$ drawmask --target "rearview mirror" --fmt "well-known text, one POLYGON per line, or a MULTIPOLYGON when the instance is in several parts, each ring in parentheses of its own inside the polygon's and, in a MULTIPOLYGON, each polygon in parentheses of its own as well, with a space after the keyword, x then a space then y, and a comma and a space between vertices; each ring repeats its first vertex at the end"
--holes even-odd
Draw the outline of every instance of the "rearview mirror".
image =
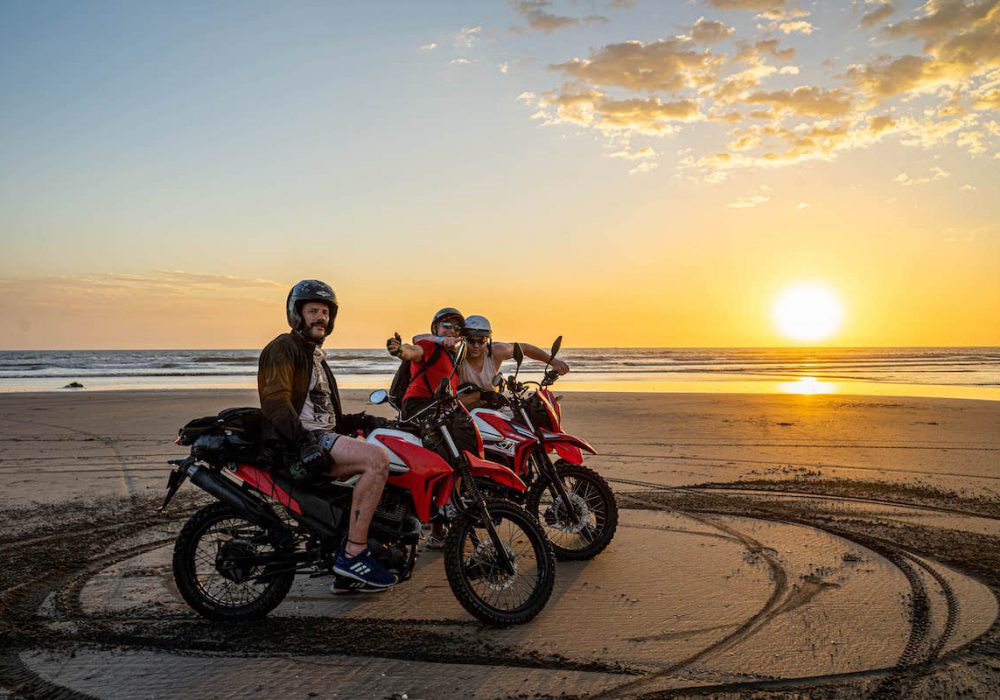
POLYGON ((495 375, 492 381, 492 385, 497 388, 502 387, 504 383, 504 379, 502 374, 497 373, 499 374, 495 375))
POLYGON ((522 364, 524 358, 524 354, 522 349, 519 343, 515 343, 513 350, 513 356, 518 367, 522 364))
POLYGON ((562 340, 562 336, 559 336, 554 342, 551 349, 550 353, 550 357, 554 358, 560 349, 562 340))
POLYGON ((384 389, 379 389, 372 392, 369 397, 369 403, 376 405, 384 403, 388 400, 388 392, 384 389))
POLYGON ((464 340, 458 343, 455 348, 455 357, 454 364, 456 368, 463 363, 467 350, 467 345, 464 340))

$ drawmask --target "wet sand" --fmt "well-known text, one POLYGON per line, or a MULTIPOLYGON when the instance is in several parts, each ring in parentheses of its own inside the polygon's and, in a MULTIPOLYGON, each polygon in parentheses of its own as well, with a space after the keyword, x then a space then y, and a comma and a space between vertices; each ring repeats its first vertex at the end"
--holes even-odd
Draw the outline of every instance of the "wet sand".
MULTIPOLYGON (((600 454, 586 460, 612 483, 623 509, 618 534, 607 551, 591 562, 559 563, 555 593, 546 610, 528 626, 502 630, 484 629, 462 610, 449 591, 438 553, 422 555, 412 580, 383 596, 330 597, 327 579, 299 578, 287 600, 260 624, 226 626, 202 622, 181 602, 170 577, 170 543, 199 498, 194 488, 164 515, 153 512, 166 476, 165 460, 186 453, 171 442, 182 422, 226 407, 256 404, 253 391, 178 391, 0 395, 0 546, 8 563, 0 576, 0 689, 23 695, 202 697, 336 696, 341 697, 659 697, 667 695, 869 697, 989 697, 1000 682, 1000 496, 1000 402, 874 397, 748 395, 568 394, 564 402, 565 428, 590 440, 600 454)), ((346 392, 348 410, 362 410, 365 392, 346 392)))

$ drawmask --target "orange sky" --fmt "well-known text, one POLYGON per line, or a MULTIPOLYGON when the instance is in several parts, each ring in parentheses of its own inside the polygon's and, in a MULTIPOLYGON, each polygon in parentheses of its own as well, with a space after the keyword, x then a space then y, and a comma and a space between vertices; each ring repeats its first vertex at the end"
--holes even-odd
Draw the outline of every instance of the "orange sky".
POLYGON ((391 19, 372 7, 241 6, 230 11, 183 3, 153 10, 124 6, 0 7, 0 87, 6 96, 0 125, 0 349, 258 347, 284 328, 282 305, 290 284, 314 276, 332 283, 343 303, 333 346, 378 348, 387 334, 420 332, 435 309, 448 304, 492 318, 499 338, 545 343, 561 333, 569 346, 773 346, 793 343, 775 330, 770 309, 784 289, 807 280, 835 289, 844 306, 843 326, 826 343, 845 346, 1000 345, 1000 50, 1000 1, 808 3, 791 0, 698 0, 690 3, 596 2, 591 13, 568 1, 401 6, 391 19))

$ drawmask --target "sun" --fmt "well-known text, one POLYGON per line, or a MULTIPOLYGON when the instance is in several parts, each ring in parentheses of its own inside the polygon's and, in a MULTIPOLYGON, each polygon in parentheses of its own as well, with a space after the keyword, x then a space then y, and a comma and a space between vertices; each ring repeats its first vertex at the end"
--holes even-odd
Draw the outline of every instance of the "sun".
POLYGON ((827 339, 837 332, 840 326, 843 314, 842 304, 832 289, 820 283, 802 283, 785 290, 772 307, 772 317, 779 332, 788 339, 803 342, 821 341, 827 339))

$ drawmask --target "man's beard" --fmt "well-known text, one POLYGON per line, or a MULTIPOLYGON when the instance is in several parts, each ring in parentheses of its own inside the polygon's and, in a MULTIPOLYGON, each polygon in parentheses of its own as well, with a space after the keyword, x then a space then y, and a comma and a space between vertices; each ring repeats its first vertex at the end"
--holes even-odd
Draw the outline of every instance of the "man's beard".
POLYGON ((317 344, 322 344, 325 338, 325 324, 321 325, 307 326, 305 336, 307 339, 317 344))

